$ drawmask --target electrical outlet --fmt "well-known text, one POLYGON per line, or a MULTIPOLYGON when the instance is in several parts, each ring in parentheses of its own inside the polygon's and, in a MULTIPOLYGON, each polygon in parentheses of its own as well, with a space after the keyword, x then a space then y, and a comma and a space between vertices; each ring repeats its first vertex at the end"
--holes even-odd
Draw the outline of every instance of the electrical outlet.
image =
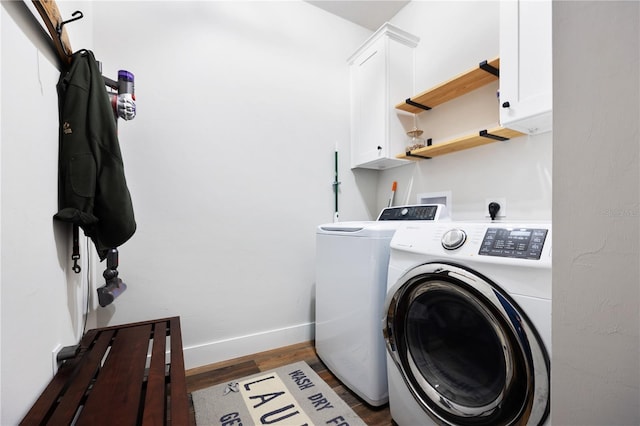
POLYGON ((58 354, 61 350, 64 347, 60 344, 57 344, 55 348, 52 351, 52 367, 53 375, 55 376, 61 363, 58 363, 57 358, 58 354))
POLYGON ((496 215, 496 219, 500 218, 504 218, 507 216, 506 205, 506 198, 493 197, 491 198, 486 198, 485 203, 483 208, 485 213, 485 218, 490 218, 488 207, 490 203, 495 202, 499 204, 500 208, 496 215))

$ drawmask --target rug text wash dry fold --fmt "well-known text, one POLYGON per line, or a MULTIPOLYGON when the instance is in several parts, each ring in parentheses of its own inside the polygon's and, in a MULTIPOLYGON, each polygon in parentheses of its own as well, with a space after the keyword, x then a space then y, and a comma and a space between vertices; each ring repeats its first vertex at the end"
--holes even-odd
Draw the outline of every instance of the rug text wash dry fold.
POLYGON ((305 362, 301 361, 272 370, 260 373, 229 383, 218 385, 192 393, 197 426, 239 426, 262 425, 287 426, 322 425, 345 426, 367 426, 357 415, 305 362))

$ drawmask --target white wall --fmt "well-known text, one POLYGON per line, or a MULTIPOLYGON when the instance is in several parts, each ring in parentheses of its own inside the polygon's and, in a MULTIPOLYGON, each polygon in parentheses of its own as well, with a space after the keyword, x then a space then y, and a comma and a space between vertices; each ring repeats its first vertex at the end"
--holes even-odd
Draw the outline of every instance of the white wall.
POLYGON ((135 73, 138 114, 134 121, 119 123, 120 142, 138 226, 135 236, 120 249, 120 275, 130 287, 110 308, 98 310, 97 325, 114 324, 180 314, 187 368, 313 338, 315 225, 333 220, 333 154, 337 142, 340 150, 343 218, 360 219, 368 215, 366 200, 375 197, 375 181, 358 186, 349 170, 349 83, 346 59, 372 33, 303 2, 127 2, 126 13, 109 3, 95 3, 95 32, 109 37, 96 37, 96 54, 106 74, 115 76, 120 68, 135 73), (115 22, 127 31, 113 31, 115 22))
MULTIPOLYGON (((120 249, 120 275, 130 287, 112 306, 90 313, 88 328, 175 315, 181 315, 187 368, 312 338, 313 317, 315 225, 333 220, 332 192, 334 148, 340 145, 341 215, 347 220, 367 217, 375 195, 376 174, 348 172, 349 95, 346 59, 372 32, 302 2, 127 2, 124 9, 110 2, 59 2, 63 17, 82 9, 86 18, 68 26, 72 47, 93 49, 107 77, 116 78, 118 68, 135 73, 138 115, 133 122, 119 122, 121 146, 138 224, 137 234, 120 249)), ((52 221, 57 208, 57 97, 55 87, 60 73, 49 60, 47 51, 3 1, 2 18, 2 164, 1 361, 1 424, 16 424, 52 377, 52 349, 77 343, 83 328, 83 309, 87 278, 70 273, 70 228, 52 221)), ((93 272, 101 283, 102 263, 93 272)))
MULTIPOLYGON (((415 203, 417 193, 452 191, 452 215, 455 220, 482 220, 487 214, 486 198, 498 197, 507 199, 506 211, 508 220, 551 220, 552 133, 533 136, 525 136, 419 162, 383 171, 379 178, 377 206, 386 206, 393 181, 398 181, 395 204, 415 203)), ((493 59, 499 55, 499 1, 450 2, 414 1, 401 10, 391 22, 421 38, 416 53, 415 92, 407 94, 407 98, 428 89, 478 65, 482 60, 493 59)), ((424 130, 423 138, 432 138, 434 144, 498 125, 499 106, 496 94, 499 84, 495 82, 455 100, 418 115, 418 127, 424 130)))
POLYGON ((554 55, 554 212, 552 419, 555 425, 640 425, 639 285, 640 281, 639 218, 640 175, 639 170, 640 66, 640 8, 638 2, 553 2, 554 55))
MULTIPOLYGON (((85 275, 76 275, 69 271, 70 227, 53 221, 52 216, 57 210, 57 176, 58 130, 56 85, 59 74, 45 46, 39 42, 38 33, 31 30, 21 21, 20 6, 25 7, 26 2, 3 2, 0 9, 2 74, 1 79, 1 238, 1 352, 0 425, 16 424, 52 376, 52 350, 58 345, 74 345, 82 334, 83 323, 82 308, 86 285, 85 275)), ((84 21, 69 33, 86 36, 90 21, 84 21)), ((66 3, 60 9, 68 17, 74 9, 75 3, 66 3)))

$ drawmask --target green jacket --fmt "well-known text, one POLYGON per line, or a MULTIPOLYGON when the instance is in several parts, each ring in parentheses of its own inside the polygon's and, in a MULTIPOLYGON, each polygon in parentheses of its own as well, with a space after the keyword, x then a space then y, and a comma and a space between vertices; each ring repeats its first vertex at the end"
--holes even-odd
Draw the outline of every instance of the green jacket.
POLYGON ((122 245, 134 234, 136 227, 131 198, 126 183, 122 158, 117 136, 116 121, 101 73, 91 51, 81 50, 74 54, 69 71, 63 71, 57 86, 59 107, 59 148, 58 211, 53 217, 58 220, 78 224, 94 243, 101 260, 105 259, 108 249, 122 245))

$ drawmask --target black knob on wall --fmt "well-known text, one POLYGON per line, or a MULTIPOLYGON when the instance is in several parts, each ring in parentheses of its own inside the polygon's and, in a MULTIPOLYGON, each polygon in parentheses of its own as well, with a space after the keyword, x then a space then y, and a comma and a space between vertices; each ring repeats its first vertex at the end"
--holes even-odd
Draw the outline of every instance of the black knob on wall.
POLYGON ((510 103, 507 101, 508 102, 504 102, 502 105, 503 108, 508 108, 510 107, 510 103))

